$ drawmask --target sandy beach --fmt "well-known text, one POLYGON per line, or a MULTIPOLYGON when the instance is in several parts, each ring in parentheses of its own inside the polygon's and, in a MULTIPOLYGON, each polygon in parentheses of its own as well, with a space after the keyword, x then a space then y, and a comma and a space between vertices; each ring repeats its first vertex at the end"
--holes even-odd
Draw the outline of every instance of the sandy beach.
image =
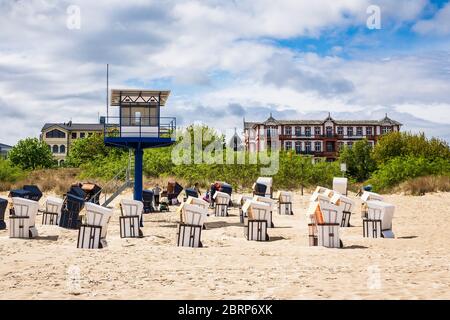
MULTIPOLYGON (((108 248, 100 250, 82 250, 76 248, 77 231, 41 225, 41 214, 37 218, 39 238, 31 240, 9 239, 7 230, 0 231, 0 299, 450 299, 450 193, 436 193, 418 197, 398 195, 386 195, 385 200, 397 205, 392 227, 397 239, 366 239, 362 237, 362 222, 359 211, 360 202, 356 199, 358 211, 352 215, 351 223, 353 227, 341 229, 344 249, 331 249, 308 246, 308 235, 305 211, 308 205, 310 194, 301 195, 297 192, 294 197, 294 216, 273 215, 276 228, 268 230, 272 241, 262 243, 245 240, 237 208, 230 209, 230 217, 208 217, 207 228, 202 234, 203 249, 176 247, 176 207, 171 207, 171 212, 145 214, 144 239, 121 239, 119 235, 119 197, 113 203, 115 210, 107 235, 108 248)), ((130 191, 120 196, 132 198, 130 191)))

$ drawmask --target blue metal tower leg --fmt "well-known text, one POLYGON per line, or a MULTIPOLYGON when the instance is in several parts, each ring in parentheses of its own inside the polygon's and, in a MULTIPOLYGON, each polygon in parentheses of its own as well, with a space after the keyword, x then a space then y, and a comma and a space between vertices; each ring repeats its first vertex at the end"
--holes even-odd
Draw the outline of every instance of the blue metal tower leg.
POLYGON ((142 201, 143 181, 143 150, 140 146, 135 149, 135 162, 134 183, 134 199, 137 200, 142 201))

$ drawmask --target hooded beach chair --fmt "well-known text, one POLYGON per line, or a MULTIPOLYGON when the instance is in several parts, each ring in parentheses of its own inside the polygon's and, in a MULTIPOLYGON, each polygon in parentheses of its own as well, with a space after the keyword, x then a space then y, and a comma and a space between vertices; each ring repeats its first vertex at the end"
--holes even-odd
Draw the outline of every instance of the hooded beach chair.
POLYGON ((292 193, 290 192, 282 191, 278 191, 275 196, 275 198, 278 202, 278 213, 280 214, 289 215, 293 215, 292 204, 292 193))
POLYGON ((253 200, 246 200, 242 208, 246 216, 247 216, 244 220, 244 234, 247 240, 260 241, 269 241, 269 237, 267 232, 267 228, 272 225, 272 217, 271 208, 270 204, 253 200))
POLYGON ((207 208, 201 207, 197 205, 185 203, 182 203, 177 211, 180 215, 180 221, 178 225, 177 242, 177 246, 194 247, 202 247, 201 237, 201 233, 207 218, 208 211, 207 208))
POLYGON ((310 202, 315 202, 324 203, 326 204, 331 202, 331 198, 322 193, 313 193, 313 194, 310 199, 310 202))
POLYGON ((244 214, 243 207, 243 206, 247 200, 251 200, 254 198, 251 196, 240 195, 238 198, 239 213, 240 219, 240 223, 244 223, 244 219, 247 217, 246 212, 244 214))
POLYGON ((142 197, 143 207, 144 213, 148 213, 156 211, 155 210, 153 205, 154 197, 154 192, 151 190, 143 190, 142 193, 142 197))
POLYGON ((312 194, 310 198, 310 201, 317 201, 317 195, 323 195, 328 197, 333 191, 333 190, 323 187, 319 186, 318 185, 312 194))
POLYGON ((268 223, 267 227, 270 228, 274 228, 274 225, 272 219, 274 210, 275 210, 277 202, 276 201, 276 200, 266 197, 261 196, 257 196, 255 195, 252 200, 259 202, 265 203, 269 205, 270 211, 270 221, 268 221, 268 223))
POLYGON ((343 214, 342 206, 338 206, 331 203, 319 202, 311 202, 307 212, 307 215, 310 221, 308 225, 309 235, 309 244, 312 246, 322 246, 330 248, 340 248, 343 246, 339 236, 339 232, 343 214))
POLYGON ((331 203, 339 206, 339 205, 343 207, 343 217, 341 225, 341 227, 350 227, 350 220, 352 212, 355 206, 355 202, 351 199, 348 197, 338 193, 335 193, 331 199, 331 203))
POLYGON ((68 193, 65 198, 61 213, 61 217, 59 219, 59 226, 63 228, 70 229, 78 229, 81 224, 80 213, 84 207, 85 203, 84 199, 76 196, 70 193, 68 193))
POLYGON ((265 196, 271 198, 272 198, 273 194, 273 178, 271 177, 258 177, 256 181, 256 183, 266 185, 266 189, 265 196))
POLYGON ((194 197, 189 196, 186 200, 185 203, 189 204, 196 205, 206 210, 208 210, 209 206, 209 203, 206 201, 200 198, 194 197))
POLYGON ((367 204, 366 206, 367 201, 383 201, 383 197, 377 193, 366 191, 365 190, 361 196, 361 216, 362 218, 366 218, 367 216, 367 204))
POLYGON ((82 183, 80 187, 85 193, 85 201, 87 202, 91 202, 95 204, 99 204, 101 192, 102 188, 96 184, 92 183, 82 183))
POLYGON ((266 194, 267 186, 264 184, 258 183, 254 183, 252 187, 253 193, 253 195, 262 196, 264 197, 266 194))
POLYGON ((83 199, 84 201, 86 198, 86 194, 82 188, 81 188, 80 184, 76 184, 72 185, 67 193, 83 199))
POLYGON ((6 224, 4 220, 6 210, 8 206, 8 200, 1 197, 0 198, 0 230, 2 230, 6 229, 6 224))
POLYGON ((43 213, 42 220, 42 224, 45 225, 58 225, 60 220, 63 206, 64 202, 64 200, 59 198, 53 197, 47 197, 45 203, 44 207, 45 206, 43 210, 39 211, 43 213))
POLYGON ((392 221, 395 209, 394 205, 382 201, 374 200, 370 200, 366 202, 367 208, 367 217, 363 219, 363 237, 378 238, 382 237, 385 238, 394 238, 395 236, 392 230, 392 221))
POLYGON ((104 248, 108 245, 106 239, 108 225, 113 213, 113 210, 90 202, 85 203, 86 214, 85 219, 85 223, 81 225, 79 231, 78 235, 77 248, 93 249, 104 248))
POLYGON ((39 201, 43 195, 39 188, 35 185, 24 185, 23 188, 23 190, 29 191, 29 199, 35 201, 39 201))
POLYGON ((333 180, 333 190, 343 195, 347 195, 347 191, 348 179, 343 177, 334 177, 333 180))
POLYGON ((144 226, 142 216, 144 208, 143 202, 135 200, 127 199, 122 199, 120 203, 121 215, 119 218, 120 230, 120 234, 121 238, 136 238, 144 236, 140 227, 144 226))
POLYGON ((185 191, 186 200, 189 197, 198 198, 198 192, 193 188, 187 188, 183 191, 185 191))
POLYGON ((228 207, 231 200, 231 198, 229 194, 220 191, 216 191, 213 196, 214 202, 214 208, 215 216, 228 216, 228 207))
POLYGON ((175 181, 169 181, 167 187, 167 196, 170 204, 174 204, 178 203, 178 200, 177 199, 180 194, 183 190, 183 187, 175 181))
POLYGON ((38 236, 38 232, 35 226, 35 222, 37 213, 39 209, 39 203, 35 201, 18 197, 13 197, 12 199, 14 210, 14 214, 10 215, 9 220, 10 224, 9 233, 10 238, 33 238, 38 236))
POLYGON ((31 192, 27 190, 21 189, 15 189, 10 191, 8 196, 11 198, 16 197, 27 199, 30 199, 31 197, 31 192))

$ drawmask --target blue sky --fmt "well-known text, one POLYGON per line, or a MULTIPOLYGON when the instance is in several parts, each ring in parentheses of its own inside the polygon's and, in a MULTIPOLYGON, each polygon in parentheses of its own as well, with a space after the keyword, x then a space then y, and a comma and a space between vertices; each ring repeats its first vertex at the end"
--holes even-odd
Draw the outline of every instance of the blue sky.
POLYGON ((61 0, 0 0, 0 142, 11 144, 27 136, 38 136, 43 123, 69 121, 96 122, 98 114, 105 114, 105 64, 111 65, 110 87, 122 88, 127 87, 170 89, 172 93, 163 115, 177 117, 180 125, 201 122, 229 132, 242 127, 242 120, 265 120, 271 111, 277 119, 325 118, 329 110, 336 119, 379 119, 386 113, 404 124, 404 129, 450 140, 450 4, 446 1, 408 0, 328 0, 279 0, 204 1, 196 0, 132 1, 110 0, 61 0), (379 6, 381 15, 381 29, 370 30, 366 24, 369 15, 366 10, 371 5, 379 6), (66 26, 73 11, 67 11, 72 4, 79 10, 80 28, 71 29, 66 26))

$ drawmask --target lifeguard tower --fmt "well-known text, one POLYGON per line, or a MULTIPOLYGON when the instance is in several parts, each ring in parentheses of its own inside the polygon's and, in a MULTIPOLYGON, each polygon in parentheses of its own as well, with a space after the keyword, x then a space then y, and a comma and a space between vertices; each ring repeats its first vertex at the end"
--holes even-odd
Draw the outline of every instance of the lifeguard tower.
POLYGON ((119 108, 119 116, 109 116, 109 106, 107 106, 107 115, 104 119, 104 143, 108 146, 133 149, 135 158, 134 169, 134 200, 142 200, 143 182, 142 178, 143 170, 143 149, 168 146, 175 143, 176 118, 172 117, 161 117, 161 107, 165 106, 171 91, 141 90, 121 90, 113 89, 111 92, 111 106, 119 108))

